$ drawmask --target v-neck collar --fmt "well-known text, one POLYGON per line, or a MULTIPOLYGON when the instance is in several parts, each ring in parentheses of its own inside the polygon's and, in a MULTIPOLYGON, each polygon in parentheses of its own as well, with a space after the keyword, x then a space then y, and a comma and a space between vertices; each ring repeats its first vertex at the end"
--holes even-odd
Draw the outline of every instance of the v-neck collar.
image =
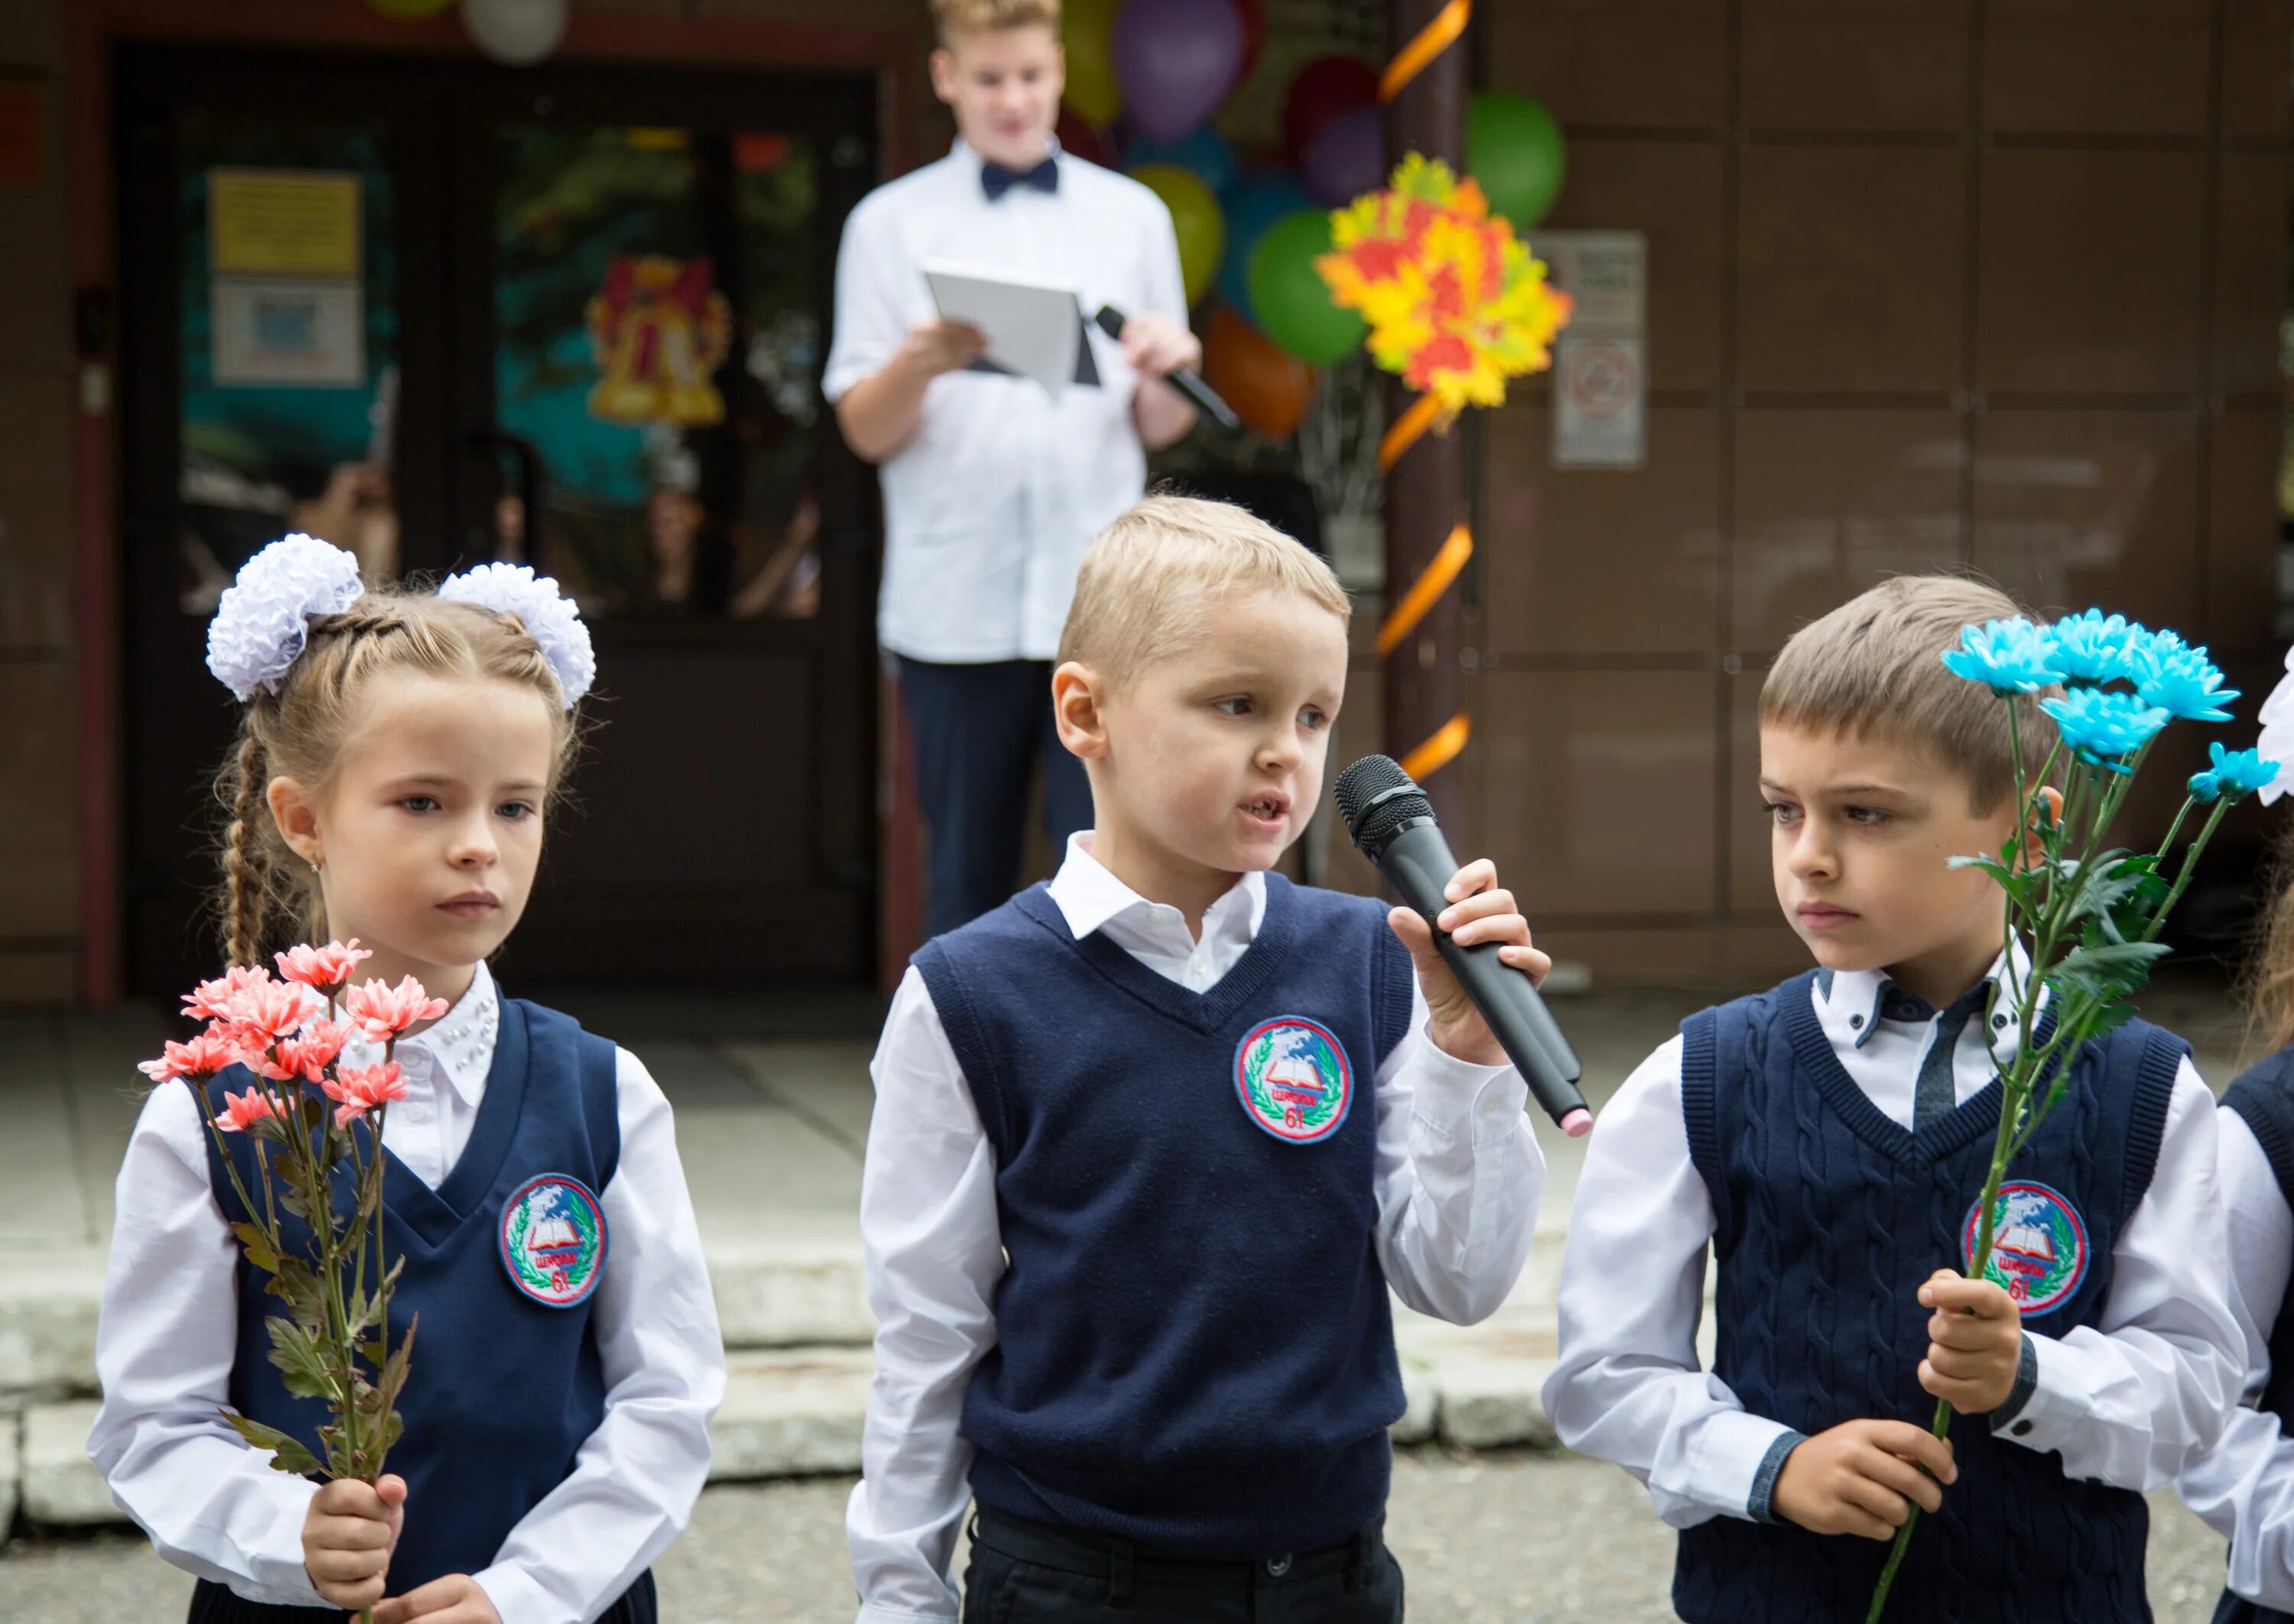
POLYGON ((1796 1055, 1815 1078, 1825 1100, 1858 1136, 1891 1158, 1932 1163, 1950 1155, 1997 1129, 2005 1089, 1996 1070, 1989 1082, 1949 1111, 1916 1128, 1907 1128, 1883 1113, 1859 1087, 1843 1065, 1816 1012, 1813 993, 1817 972, 1811 970, 1783 988, 1787 1031, 1796 1055))
POLYGON ((435 1191, 386 1148, 385 1202, 413 1234, 435 1251, 463 1224, 478 1214, 502 1167, 517 1131, 527 1090, 530 1049, 529 1033, 524 1010, 505 997, 500 1000, 499 1031, 486 1086, 468 1141, 447 1176, 435 1191))
POLYGON ((1160 1014, 1205 1034, 1217 1030, 1257 996, 1289 946, 1296 927, 1289 881, 1271 871, 1265 877, 1265 914, 1257 935, 1234 965, 1211 987, 1198 993, 1151 970, 1099 931, 1078 940, 1044 885, 1035 886, 1017 898, 1021 910, 1063 942, 1114 986, 1160 1014))

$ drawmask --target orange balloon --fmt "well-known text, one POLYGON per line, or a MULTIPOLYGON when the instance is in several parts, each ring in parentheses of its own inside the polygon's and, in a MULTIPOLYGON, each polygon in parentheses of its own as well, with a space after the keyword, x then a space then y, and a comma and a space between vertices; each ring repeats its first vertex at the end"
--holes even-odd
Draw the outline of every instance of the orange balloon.
POLYGON ((1273 440, 1287 437, 1297 427, 1318 382, 1316 370, 1288 353, 1230 308, 1221 305, 1214 312, 1205 342, 1205 379, 1228 402, 1245 424, 1273 440))

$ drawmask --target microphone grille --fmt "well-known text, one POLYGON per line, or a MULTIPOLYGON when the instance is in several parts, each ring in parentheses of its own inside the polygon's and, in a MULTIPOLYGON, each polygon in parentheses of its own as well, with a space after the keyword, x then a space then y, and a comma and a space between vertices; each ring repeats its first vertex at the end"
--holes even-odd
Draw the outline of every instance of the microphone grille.
POLYGON ((1334 788, 1335 800, 1354 845, 1367 851, 1382 845, 1404 821, 1433 817, 1430 801, 1395 761, 1385 755, 1371 755, 1357 760, 1341 773, 1334 788))

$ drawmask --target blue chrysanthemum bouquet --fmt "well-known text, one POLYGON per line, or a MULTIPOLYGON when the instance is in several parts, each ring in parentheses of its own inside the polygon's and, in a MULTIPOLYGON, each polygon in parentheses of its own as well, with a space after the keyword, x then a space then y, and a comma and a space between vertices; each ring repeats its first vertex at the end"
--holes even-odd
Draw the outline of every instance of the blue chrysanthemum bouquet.
MULTIPOLYGON (((2227 809, 2278 777, 2280 763, 2212 743, 2210 767, 2189 779, 2187 800, 2156 849, 2102 849, 2106 834, 2157 739, 2174 721, 2223 722, 2234 698, 2202 646, 2093 609, 2045 626, 2018 618, 1965 628, 1961 646, 1941 656, 1953 673, 1989 688, 2008 705, 2016 796, 2029 835, 1989 854, 1955 857, 1952 865, 1981 867, 2002 887, 2006 938, 2029 951, 2028 972, 1994 983, 1986 1026, 2004 1009, 2019 1031, 2015 1057, 2000 1078, 2005 1096, 1967 1273, 2013 1288, 1992 1259, 2004 1173, 2067 1090, 2079 1046, 2134 1018, 2131 998, 2169 948, 2157 939, 2227 809), (2059 738, 2041 762, 2028 762, 2017 723, 2017 699, 2061 686, 2038 703, 2056 725, 2059 738), (2176 841, 2202 806, 2203 824, 2178 851, 2176 841), (2042 1001, 2053 1003, 2053 1028, 2042 1028, 2042 1001)), ((1916 1505, 1896 1539, 1870 1605, 1867 1624, 1877 1624, 1920 1512, 1916 1505)), ((1938 1401, 1932 1432, 1946 1435, 1951 1406, 1938 1401)))

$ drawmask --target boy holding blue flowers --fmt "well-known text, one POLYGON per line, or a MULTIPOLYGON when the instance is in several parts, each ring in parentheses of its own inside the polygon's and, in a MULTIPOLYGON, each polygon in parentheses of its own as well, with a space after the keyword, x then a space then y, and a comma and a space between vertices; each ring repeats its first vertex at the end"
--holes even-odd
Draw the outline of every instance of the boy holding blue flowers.
MULTIPOLYGON (((1632 1075, 1596 1126, 1573 1214, 1560 1294, 1560 1358, 1544 1398, 1565 1444, 1625 1466, 1680 1534, 1672 1599, 1689 1624, 1793 1624, 1864 1617, 1888 1547, 1915 1504, 1925 1511, 1888 1607, 1891 1624, 2095 1624, 2144 1620, 2145 1490, 2165 1482, 2219 1435, 2242 1374, 2215 1173, 2216 1112, 2181 1040, 2137 1020, 2086 1046, 2067 1094, 2008 1172, 1997 1255, 1980 1280, 1940 1265, 1965 1261, 2018 1028, 1992 1010, 1992 984, 2026 972, 2028 954, 2007 936, 1997 882, 1951 857, 2000 849, 2018 832, 2013 752, 2043 761, 2056 742, 2107 752, 2213 683, 2201 654, 2154 643, 2156 693, 2035 697, 2063 663, 2003 675, 2018 651, 1977 637, 1975 682, 1945 667, 1964 628, 2017 614, 2003 595, 1969 581, 1930 576, 1890 581, 1803 629, 1785 646, 1761 693, 1761 775, 1778 903, 1817 965, 1769 992, 1698 1013, 1632 1075), (1701 1369, 1696 1346, 1707 1246, 1718 1259, 1714 1368, 1701 1369), (1924 1425, 1935 1398, 1966 1417, 1940 1442, 1924 1425), (2013 734, 1992 678, 2019 697, 2013 734)), ((2070 651, 2125 645, 2097 626, 2064 628, 2070 651)))

